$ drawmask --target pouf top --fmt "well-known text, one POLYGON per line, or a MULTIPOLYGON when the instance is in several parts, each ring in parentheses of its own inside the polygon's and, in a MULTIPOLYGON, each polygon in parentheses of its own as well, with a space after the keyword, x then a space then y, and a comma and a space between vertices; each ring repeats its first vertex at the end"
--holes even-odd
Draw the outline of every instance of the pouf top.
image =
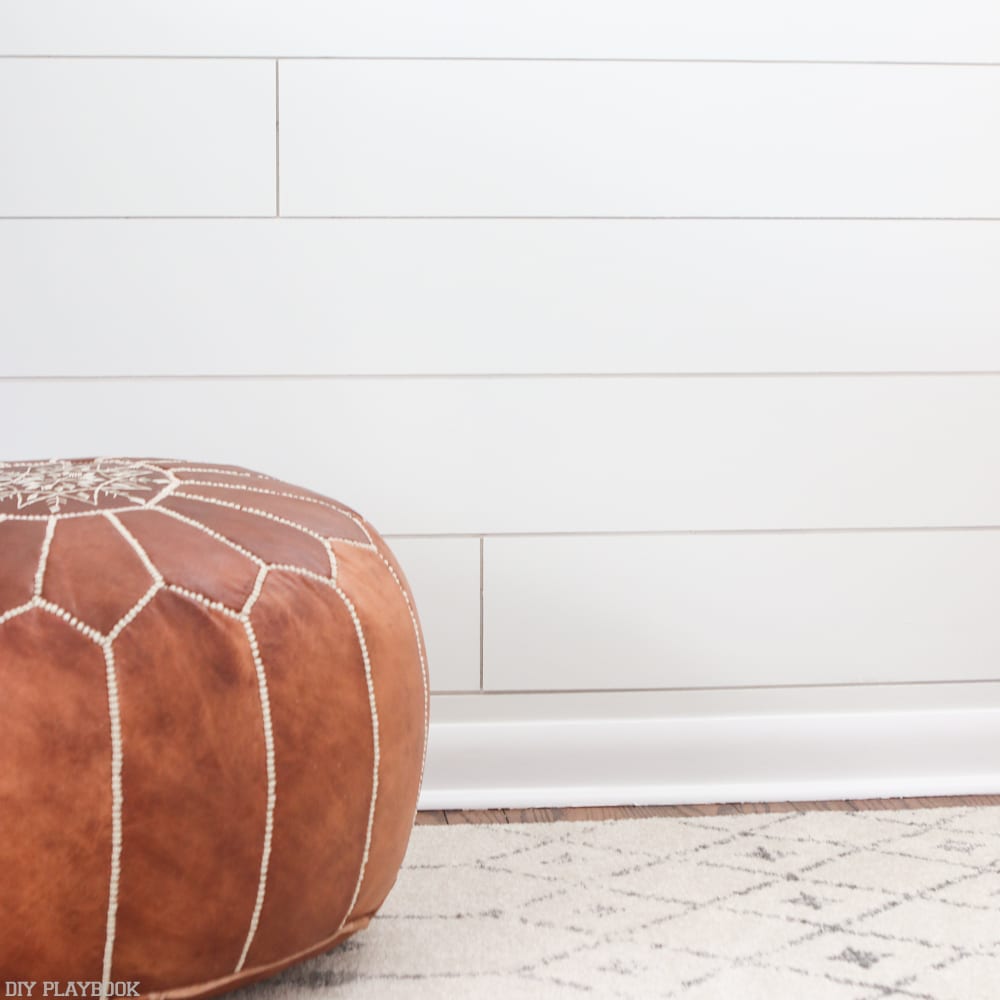
POLYGON ((158 459, 107 457, 0 463, 0 549, 3 553, 3 572, 0 576, 0 622, 29 603, 59 613, 103 636, 128 626, 122 618, 149 589, 162 585, 236 612, 249 611, 247 603, 269 569, 282 568, 336 581, 337 561, 332 542, 377 549, 372 530, 356 512, 324 496, 241 467, 158 459), (97 588, 85 585, 97 562, 113 570, 97 588))

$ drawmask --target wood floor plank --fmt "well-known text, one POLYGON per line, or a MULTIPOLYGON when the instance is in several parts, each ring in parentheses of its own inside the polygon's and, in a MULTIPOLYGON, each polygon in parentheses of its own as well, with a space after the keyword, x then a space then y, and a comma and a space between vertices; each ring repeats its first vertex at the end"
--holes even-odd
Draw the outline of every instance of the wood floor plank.
POLYGON ((553 822, 562 821, 600 821, 620 819, 657 817, 700 817, 720 815, 822 811, 853 811, 898 810, 970 806, 1000 806, 1000 794, 959 796, 760 803, 725 803, 653 806, 622 806, 471 810, 443 810, 420 812, 416 818, 419 825, 553 822))
MULTIPOLYGON (((562 820, 579 819, 614 819, 614 816, 590 816, 591 812, 600 811, 591 806, 585 806, 575 809, 569 809, 562 807, 547 809, 506 809, 508 823, 555 823, 562 820)), ((616 807, 611 807, 612 811, 616 807)))
POLYGON ((417 813, 415 825, 438 826, 443 825, 447 825, 448 821, 444 810, 425 810, 417 813))
POLYGON ((507 823, 508 821, 505 810, 501 809, 492 809, 488 810, 445 810, 448 825, 497 823, 507 823))

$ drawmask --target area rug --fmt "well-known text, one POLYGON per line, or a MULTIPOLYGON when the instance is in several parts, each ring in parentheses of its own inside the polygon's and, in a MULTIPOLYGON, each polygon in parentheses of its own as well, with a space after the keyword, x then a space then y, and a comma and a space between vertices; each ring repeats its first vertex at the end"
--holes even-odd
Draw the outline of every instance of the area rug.
POLYGON ((429 1000, 433 998, 681 998, 691 1000, 871 1000, 887 997, 921 1000, 996 1000, 1000 995, 1000 807, 971 807, 906 811, 790 813, 612 821, 417 827, 397 886, 371 928, 329 953, 237 994, 241 1000, 429 1000))

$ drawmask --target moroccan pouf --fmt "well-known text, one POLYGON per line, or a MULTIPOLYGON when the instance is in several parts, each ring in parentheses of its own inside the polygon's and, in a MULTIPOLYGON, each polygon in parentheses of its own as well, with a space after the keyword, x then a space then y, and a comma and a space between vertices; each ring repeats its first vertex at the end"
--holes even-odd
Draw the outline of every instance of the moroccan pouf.
POLYGON ((427 679, 419 625, 403 574, 385 543, 359 515, 327 498, 242 468, 140 458, 0 463, 0 980, 39 984, 77 984, 75 995, 207 996, 272 973, 329 947, 367 924, 395 882, 414 820, 426 741, 427 679))

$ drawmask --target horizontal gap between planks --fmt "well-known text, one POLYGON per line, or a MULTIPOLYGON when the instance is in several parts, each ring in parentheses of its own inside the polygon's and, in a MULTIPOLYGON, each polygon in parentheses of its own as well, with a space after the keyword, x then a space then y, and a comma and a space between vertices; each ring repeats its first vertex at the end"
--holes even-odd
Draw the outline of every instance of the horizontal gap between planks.
MULTIPOLYGON (((708 692, 774 690, 802 690, 860 688, 935 687, 945 685, 958 685, 969 686, 995 684, 1000 678, 881 681, 871 682, 820 682, 813 684, 716 685, 681 687, 581 688, 515 689, 462 689, 432 690, 432 696, 487 696, 494 697, 536 695, 553 696, 589 694, 602 695, 611 694, 708 692)), ((536 721, 528 719, 520 722, 536 721)))
POLYGON ((409 215, 296 215, 282 214, 279 218, 272 214, 246 215, 130 215, 0 215, 0 222, 43 221, 144 221, 167 222, 206 221, 315 221, 338 222, 518 222, 603 222, 610 221, 633 222, 815 222, 885 222, 997 223, 1000 217, 980 216, 879 216, 737 215, 409 215))
POLYGON ((1000 370, 936 370, 809 371, 669 372, 540 372, 402 373, 329 373, 325 374, 294 372, 280 373, 202 374, 140 374, 0 375, 0 383, 27 382, 157 382, 213 381, 222 382, 372 380, 589 380, 748 379, 955 378, 994 378, 1000 376, 1000 370))
POLYGON ((725 535, 801 535, 824 534, 903 533, 980 532, 1000 531, 1000 525, 960 525, 926 526, 911 525, 907 526, 862 526, 840 527, 773 528, 660 529, 640 530, 547 531, 436 533, 403 533, 385 532, 384 537, 388 539, 442 539, 451 538, 482 539, 624 537, 658 537, 702 535, 712 536, 725 535))
POLYGON ((985 61, 891 60, 720 58, 645 57, 535 56, 353 55, 284 55, 274 52, 236 55, 189 54, 54 54, 50 53, 18 54, 0 54, 2 60, 118 60, 147 61, 151 60, 208 61, 356 61, 399 62, 505 62, 548 63, 610 63, 779 65, 946 67, 997 68, 1000 62, 985 61))

